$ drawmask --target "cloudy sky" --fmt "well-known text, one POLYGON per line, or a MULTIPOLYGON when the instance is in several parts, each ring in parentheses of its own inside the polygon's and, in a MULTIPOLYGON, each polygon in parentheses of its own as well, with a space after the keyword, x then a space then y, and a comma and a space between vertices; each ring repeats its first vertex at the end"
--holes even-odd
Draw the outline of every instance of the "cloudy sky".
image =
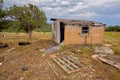
POLYGON ((50 18, 63 18, 74 19, 85 20, 89 20, 93 21, 102 22, 108 25, 120 25, 120 0, 4 0, 4 6, 9 7, 13 5, 14 4, 21 6, 26 4, 31 3, 37 5, 39 8, 40 9, 44 10, 47 16, 48 20, 48 22, 50 22, 50 18))

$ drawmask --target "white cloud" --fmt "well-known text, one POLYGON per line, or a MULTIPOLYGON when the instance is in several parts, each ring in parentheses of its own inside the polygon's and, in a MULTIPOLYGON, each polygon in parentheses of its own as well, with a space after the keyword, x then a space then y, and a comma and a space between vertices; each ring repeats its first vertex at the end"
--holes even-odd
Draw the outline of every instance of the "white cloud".
POLYGON ((12 6, 13 4, 20 5, 24 5, 30 3, 37 5, 38 7, 46 12, 48 18, 58 17, 59 19, 59 17, 68 18, 81 19, 79 18, 87 19, 99 17, 108 16, 110 17, 111 15, 115 17, 120 17, 120 15, 117 14, 120 14, 120 11, 115 9, 119 9, 120 7, 120 0, 3 0, 5 1, 5 5, 8 6, 12 6))

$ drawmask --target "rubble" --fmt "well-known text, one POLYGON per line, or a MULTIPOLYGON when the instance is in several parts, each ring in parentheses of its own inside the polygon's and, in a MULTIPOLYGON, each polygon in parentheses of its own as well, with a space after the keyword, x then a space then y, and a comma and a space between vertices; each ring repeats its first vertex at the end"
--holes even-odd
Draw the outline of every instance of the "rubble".
POLYGON ((28 69, 29 68, 25 66, 21 69, 24 71, 27 71, 28 69))
POLYGON ((114 54, 113 50, 109 47, 96 47, 95 49, 95 53, 103 53, 110 54, 114 54))
POLYGON ((79 50, 74 49, 70 52, 72 52, 76 54, 83 54, 83 52, 82 51, 78 49, 79 50))
POLYGON ((110 60, 107 59, 103 57, 97 56, 97 58, 101 61, 114 67, 119 69, 120 71, 120 63, 110 60))
POLYGON ((56 46, 55 46, 45 50, 45 53, 52 53, 56 52, 60 50, 60 45, 56 46))
POLYGON ((0 48, 7 48, 8 46, 8 44, 0 43, 0 48))

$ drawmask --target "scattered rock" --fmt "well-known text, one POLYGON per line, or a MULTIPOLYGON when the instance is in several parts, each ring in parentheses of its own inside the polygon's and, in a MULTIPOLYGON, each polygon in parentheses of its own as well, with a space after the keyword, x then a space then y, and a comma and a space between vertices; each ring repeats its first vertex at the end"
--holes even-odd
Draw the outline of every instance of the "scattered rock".
POLYGON ((103 53, 110 54, 114 54, 113 50, 109 47, 96 47, 95 50, 96 53, 103 53))
POLYGON ((28 70, 28 66, 27 68, 26 66, 22 68, 23 71, 27 71, 28 70))
POLYGON ((99 61, 97 58, 98 55, 93 55, 91 56, 93 60, 98 61, 99 61))
POLYGON ((45 52, 46 49, 44 47, 43 49, 39 49, 40 52, 45 52))
POLYGON ((82 53, 80 54, 84 53, 80 50, 72 49, 74 50, 70 51, 76 54, 82 53))
POLYGON ((50 48, 45 51, 45 53, 52 53, 56 52, 60 50, 60 46, 55 46, 51 48, 50 48))
POLYGON ((2 65, 1 61, 0 63, 0 67, 2 65))

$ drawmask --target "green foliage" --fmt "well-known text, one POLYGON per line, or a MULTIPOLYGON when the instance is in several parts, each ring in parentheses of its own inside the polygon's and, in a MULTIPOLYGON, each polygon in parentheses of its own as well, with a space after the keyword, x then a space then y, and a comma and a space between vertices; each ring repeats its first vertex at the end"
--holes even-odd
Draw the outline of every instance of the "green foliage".
POLYGON ((51 32, 52 28, 51 30, 52 26, 50 23, 47 23, 40 28, 37 28, 33 30, 35 31, 47 33, 45 32, 51 32))
POLYGON ((15 5, 9 8, 8 12, 10 17, 16 21, 19 21, 20 23, 20 25, 18 29, 24 30, 25 32, 29 33, 31 39, 32 35, 31 34, 34 29, 36 28, 40 28, 41 27, 46 23, 47 19, 44 12, 41 10, 40 11, 36 5, 29 4, 26 6, 27 5, 21 6, 17 6, 15 5))
POLYGON ((114 31, 120 32, 120 26, 116 25, 117 26, 110 26, 106 27, 105 31, 113 31, 116 32, 114 31))
POLYGON ((10 32, 14 32, 19 33, 17 32, 22 32, 24 31, 20 29, 19 26, 21 25, 19 21, 9 21, 8 19, 7 24, 6 22, 4 26, 6 26, 3 28, 6 28, 1 31, 10 32))
POLYGON ((4 19, 7 14, 6 10, 1 9, 3 8, 3 0, 0 0, 0 31, 4 30, 4 29, 8 27, 4 26, 9 22, 5 20, 4 19))

